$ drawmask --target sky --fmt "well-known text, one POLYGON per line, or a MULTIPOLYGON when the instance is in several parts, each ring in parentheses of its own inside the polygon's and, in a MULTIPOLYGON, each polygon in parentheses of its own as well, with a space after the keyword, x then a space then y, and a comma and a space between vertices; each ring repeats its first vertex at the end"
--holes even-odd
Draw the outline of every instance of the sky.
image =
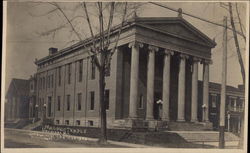
MULTIPOLYGON (((6 55, 6 89, 7 89, 12 78, 16 78, 27 79, 36 72, 36 66, 34 62, 36 58, 39 59, 48 55, 48 48, 53 47, 59 48, 59 50, 70 45, 71 40, 76 40, 76 36, 71 32, 67 26, 50 35, 47 32, 65 23, 66 22, 60 12, 53 11, 46 16, 46 12, 53 10, 53 7, 47 3, 40 4, 24 2, 16 2, 14 3, 8 3, 7 10, 7 22, 6 55)), ((223 28, 183 15, 184 20, 185 19, 205 34, 211 39, 215 38, 217 45, 212 51, 212 60, 213 62, 210 66, 210 81, 219 83, 221 82, 222 62, 222 44, 223 28)), ((185 12, 222 24, 223 16, 229 16, 227 11, 221 7, 219 3, 197 2, 170 2, 162 3, 161 4, 177 9, 180 8, 185 12)), ((231 31, 228 31, 228 53, 227 84, 237 87, 238 84, 242 84, 242 79, 237 55, 231 31)), ((141 3, 140 9, 136 12, 139 17, 173 17, 177 16, 177 13, 148 3, 141 3)), ((84 12, 78 11, 80 7, 77 7, 76 3, 60 3, 66 14, 70 17, 77 16, 81 16, 84 12)), ((75 22, 76 28, 78 30, 83 31, 81 37, 86 37, 89 33, 87 29, 87 22, 81 19, 75 22)), ((246 3, 238 3, 240 15, 245 28, 246 26, 246 3)), ((246 49, 244 40, 239 36, 241 51, 244 62, 246 62, 246 49)), ((95 17, 95 10, 89 7, 91 17, 93 22, 95 17)), ((199 79, 202 80, 202 65, 199 65, 199 79)), ((237 28, 239 28, 237 22, 236 24, 237 28)))

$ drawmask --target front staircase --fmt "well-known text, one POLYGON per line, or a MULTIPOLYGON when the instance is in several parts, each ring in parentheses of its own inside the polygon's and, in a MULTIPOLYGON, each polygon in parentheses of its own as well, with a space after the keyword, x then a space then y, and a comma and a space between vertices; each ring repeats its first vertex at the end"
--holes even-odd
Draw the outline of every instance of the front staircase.
POLYGON ((118 120, 114 120, 109 128, 122 129, 132 129, 137 131, 146 130, 157 131, 162 130, 166 130, 167 128, 167 123, 166 121, 156 120, 152 120, 134 119, 135 120, 127 119, 122 119, 118 120))
MULTIPOLYGON (((219 141, 219 132, 217 131, 169 131, 166 133, 174 133, 178 135, 182 138, 187 142, 195 144, 204 144, 213 146, 218 147, 219 141)), ((225 132, 224 136, 225 144, 227 148, 237 148, 238 146, 239 141, 239 137, 230 132, 225 132)))
POLYGON ((21 129, 27 125, 31 123, 31 120, 27 119, 15 119, 17 120, 13 120, 11 121, 5 122, 5 128, 10 128, 21 129))
POLYGON ((31 130, 35 129, 40 126, 42 125, 42 120, 39 120, 39 121, 32 123, 24 127, 22 128, 26 130, 31 130))
MULTIPOLYGON (((217 131, 169 131, 167 132, 176 133, 188 142, 217 142, 219 139, 219 132, 217 131)), ((230 132, 225 132, 225 141, 239 141, 239 137, 230 132)))
POLYGON ((171 131, 212 131, 213 129, 212 123, 208 122, 194 122, 196 123, 192 122, 169 122, 168 125, 168 130, 171 131))

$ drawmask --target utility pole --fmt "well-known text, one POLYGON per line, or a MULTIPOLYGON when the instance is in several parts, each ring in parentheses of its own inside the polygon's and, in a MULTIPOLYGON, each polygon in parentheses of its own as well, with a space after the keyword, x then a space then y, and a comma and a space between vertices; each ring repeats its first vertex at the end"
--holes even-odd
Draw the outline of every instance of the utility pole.
MULTIPOLYGON (((240 66, 242 75, 243 82, 243 86, 245 86, 245 71, 242 57, 239 43, 237 35, 238 34, 234 31, 236 30, 233 17, 232 5, 229 1, 228 6, 229 4, 229 9, 231 25, 233 30, 233 34, 235 42, 235 45, 237 53, 240 66)), ((245 112, 243 108, 243 110, 241 120, 241 131, 240 135, 239 148, 243 148, 244 140, 244 118, 245 112)), ((240 22, 240 28, 242 26, 240 22)), ((240 17, 239 20, 240 21, 240 17)), ((236 7, 237 9, 237 6, 236 7)))
POLYGON ((227 18, 225 15, 223 22, 224 27, 223 38, 223 46, 222 63, 222 75, 221 92, 220 110, 220 115, 219 132, 219 148, 223 149, 225 146, 224 134, 225 126, 225 112, 226 94, 226 86, 227 62, 227 18))

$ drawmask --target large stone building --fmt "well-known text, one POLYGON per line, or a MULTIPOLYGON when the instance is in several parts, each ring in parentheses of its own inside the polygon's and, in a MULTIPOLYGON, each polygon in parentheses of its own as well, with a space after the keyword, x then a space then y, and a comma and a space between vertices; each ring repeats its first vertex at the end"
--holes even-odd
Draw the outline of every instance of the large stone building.
MULTIPOLYGON (((217 44, 181 17, 147 18, 141 18, 137 17, 130 20, 123 26, 120 38, 118 44, 118 48, 112 58, 110 70, 106 77, 106 82, 105 97, 107 104, 107 117, 109 127, 121 126, 126 127, 132 127, 137 126, 154 128, 158 119, 163 123, 171 121, 176 122, 190 122, 195 123, 200 122, 209 123, 209 85, 209 64, 211 64, 211 50, 217 44), (200 91, 198 88, 198 66, 203 66, 203 79, 200 91)), ((78 126, 90 126, 99 127, 100 106, 99 108, 98 71, 88 53, 91 46, 91 40, 88 39, 84 41, 59 51, 55 48, 49 48, 49 55, 36 61, 37 69, 37 87, 36 100, 38 103, 38 116, 41 118, 53 119, 54 124, 78 126)), ((119 28, 115 27, 112 32, 110 49, 114 46, 114 41, 119 28)))

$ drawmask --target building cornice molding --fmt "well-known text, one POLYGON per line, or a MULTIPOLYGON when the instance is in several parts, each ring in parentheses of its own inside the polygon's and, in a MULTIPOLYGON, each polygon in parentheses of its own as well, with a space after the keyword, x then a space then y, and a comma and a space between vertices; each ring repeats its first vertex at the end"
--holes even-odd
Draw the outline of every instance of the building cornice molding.
POLYGON ((132 41, 134 42, 130 42, 128 45, 129 48, 136 47, 137 48, 141 48, 145 45, 144 44, 138 41, 132 41))

